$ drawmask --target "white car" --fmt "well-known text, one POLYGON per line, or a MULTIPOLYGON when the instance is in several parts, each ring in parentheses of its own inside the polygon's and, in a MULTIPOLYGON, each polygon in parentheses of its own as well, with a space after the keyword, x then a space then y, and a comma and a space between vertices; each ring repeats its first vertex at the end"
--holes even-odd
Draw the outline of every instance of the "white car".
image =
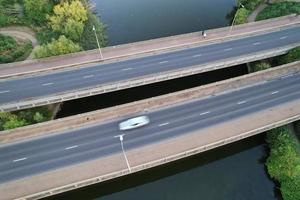
POLYGON ((122 122, 119 125, 119 130, 124 131, 124 130, 128 130, 140 127, 147 125, 150 121, 148 117, 146 116, 137 116, 139 117, 135 117, 122 122))

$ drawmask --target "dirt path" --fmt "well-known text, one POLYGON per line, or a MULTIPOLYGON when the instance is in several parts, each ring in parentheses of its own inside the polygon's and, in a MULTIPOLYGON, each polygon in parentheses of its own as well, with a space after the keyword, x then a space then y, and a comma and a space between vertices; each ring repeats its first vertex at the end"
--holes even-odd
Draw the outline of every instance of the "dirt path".
POLYGON ((266 0, 258 6, 248 17, 247 20, 249 22, 254 22, 258 14, 269 5, 267 5, 267 0, 266 0))
MULTIPOLYGON (((27 27, 17 26, 12 26, 10 27, 0 28, 0 32, 1 34, 11 36, 17 39, 18 40, 27 40, 31 41, 31 42, 33 46, 33 50, 37 47, 38 46, 38 42, 35 35, 35 32, 31 29, 27 27)), ((32 59, 33 55, 33 51, 32 51, 30 55, 28 56, 27 60, 32 59)))

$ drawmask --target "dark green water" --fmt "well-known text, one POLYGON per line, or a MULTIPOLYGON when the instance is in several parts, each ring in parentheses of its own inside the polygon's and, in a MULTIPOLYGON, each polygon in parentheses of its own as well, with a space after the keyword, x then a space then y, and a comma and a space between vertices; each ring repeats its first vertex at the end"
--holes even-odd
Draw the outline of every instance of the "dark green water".
POLYGON ((231 22, 226 16, 233 11, 235 0, 90 0, 92 4, 96 4, 96 10, 102 20, 107 26, 107 30, 109 41, 109 45, 113 45, 133 42, 179 34, 192 32, 226 26, 231 22))
POLYGON ((55 200, 73 199, 86 200, 92 199, 103 200, 141 200, 218 200, 276 200, 276 195, 274 189, 274 183, 269 180, 264 168, 264 163, 266 156, 266 147, 263 142, 264 134, 213 150, 163 166, 132 175, 117 179, 109 182, 96 185, 49 198, 55 200))

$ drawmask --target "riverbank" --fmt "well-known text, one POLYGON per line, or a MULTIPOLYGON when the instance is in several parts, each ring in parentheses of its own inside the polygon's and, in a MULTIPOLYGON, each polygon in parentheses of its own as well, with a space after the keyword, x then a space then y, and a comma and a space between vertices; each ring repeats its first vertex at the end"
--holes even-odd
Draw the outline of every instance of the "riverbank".
POLYGON ((300 169, 299 171, 300 163, 300 146, 299 142, 296 137, 291 130, 291 129, 286 126, 278 128, 271 130, 267 134, 266 140, 269 146, 270 150, 270 154, 267 159, 266 164, 268 172, 273 179, 279 183, 278 187, 280 188, 281 193, 284 200, 296 200, 300 199, 300 169))

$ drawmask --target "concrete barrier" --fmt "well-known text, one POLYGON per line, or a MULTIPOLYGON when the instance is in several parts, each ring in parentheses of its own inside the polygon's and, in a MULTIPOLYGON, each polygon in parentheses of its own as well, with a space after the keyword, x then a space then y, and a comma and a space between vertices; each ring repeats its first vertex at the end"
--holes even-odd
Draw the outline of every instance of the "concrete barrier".
POLYGON ((111 120, 123 118, 130 116, 137 115, 141 113, 154 110, 173 105, 190 101, 209 96, 231 91, 259 83, 259 82, 271 80, 281 76, 294 74, 300 72, 300 61, 274 68, 246 75, 194 88, 182 91, 147 99, 109 108, 101 110, 64 118, 42 123, 1 132, 0 137, 0 145, 27 139, 38 136, 67 131, 84 126, 90 126, 90 125, 103 123, 111 120))

